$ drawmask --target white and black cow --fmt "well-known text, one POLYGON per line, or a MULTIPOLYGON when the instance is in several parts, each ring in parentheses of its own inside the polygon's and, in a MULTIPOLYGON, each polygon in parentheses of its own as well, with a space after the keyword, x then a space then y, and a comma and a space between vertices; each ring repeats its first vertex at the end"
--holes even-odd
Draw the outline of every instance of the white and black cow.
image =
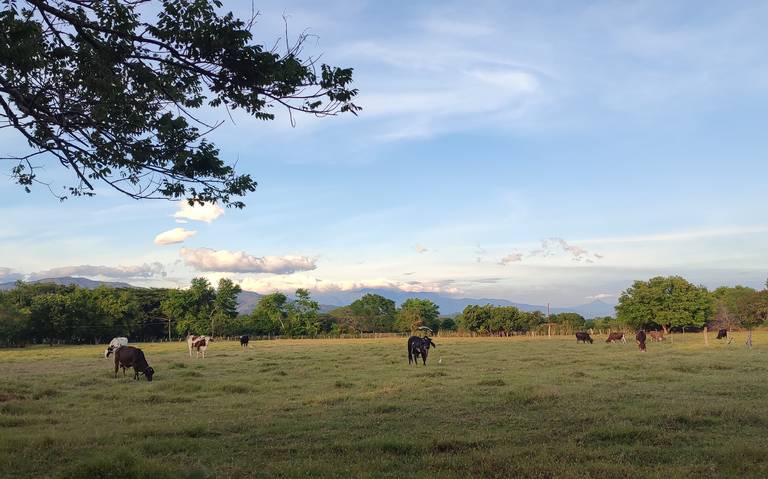
POLYGON ((104 352, 104 357, 107 358, 119 348, 123 346, 128 346, 128 338, 124 337, 114 337, 110 342, 104 352))

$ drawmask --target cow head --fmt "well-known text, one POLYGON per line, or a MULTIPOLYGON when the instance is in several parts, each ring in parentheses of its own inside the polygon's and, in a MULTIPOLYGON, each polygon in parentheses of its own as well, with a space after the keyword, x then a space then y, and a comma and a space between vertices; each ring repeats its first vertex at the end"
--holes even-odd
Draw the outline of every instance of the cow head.
POLYGON ((431 340, 431 338, 425 336, 422 341, 425 348, 429 350, 430 346, 436 348, 436 344, 431 340))
POLYGON ((105 350, 104 355, 105 353, 105 358, 108 358, 114 351, 114 347, 110 345, 105 350))
POLYGON ((151 382, 153 378, 153 376, 155 372, 153 368, 152 367, 148 367, 144 370, 144 374, 147 379, 148 382, 151 382))

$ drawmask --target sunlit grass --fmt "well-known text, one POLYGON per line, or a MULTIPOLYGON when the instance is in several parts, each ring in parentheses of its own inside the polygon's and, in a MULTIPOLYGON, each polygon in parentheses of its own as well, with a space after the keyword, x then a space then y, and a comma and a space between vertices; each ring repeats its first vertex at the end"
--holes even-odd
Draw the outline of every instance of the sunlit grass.
POLYGON ((114 376, 112 362, 102 358, 102 346, 65 347, 0 350, 0 477, 407 477, 675 477, 768 477, 768 412, 768 333, 758 333, 752 351, 743 347, 743 333, 730 345, 716 342, 711 334, 708 349, 699 334, 676 335, 673 343, 648 343, 648 353, 640 353, 634 344, 576 344, 574 338, 437 338, 427 366, 408 366, 404 339, 271 341, 253 342, 246 352, 233 342, 214 342, 205 360, 189 359, 185 343, 140 344, 157 375, 152 383, 114 376))

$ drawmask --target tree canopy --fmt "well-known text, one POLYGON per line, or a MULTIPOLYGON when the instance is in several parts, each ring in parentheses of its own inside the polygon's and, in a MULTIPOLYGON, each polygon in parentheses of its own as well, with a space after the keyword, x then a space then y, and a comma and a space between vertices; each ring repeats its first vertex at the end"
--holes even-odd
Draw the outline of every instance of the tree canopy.
POLYGON ((673 327, 684 327, 688 326, 703 327, 713 315, 712 299, 708 291, 703 286, 696 286, 679 276, 669 277, 655 277, 645 281, 635 281, 632 286, 623 292, 616 307, 618 318, 631 327, 637 329, 646 328, 654 324, 661 326, 665 331, 673 327))
POLYGON ((217 202, 240 208, 245 205, 239 198, 257 187, 249 174, 239 174, 221 159, 218 148, 204 137, 221 123, 204 122, 196 111, 202 108, 234 110, 241 109, 261 121, 275 119, 274 106, 286 109, 293 119, 294 112, 325 116, 360 110, 353 102, 358 90, 351 88, 352 69, 319 64, 312 56, 303 57, 302 48, 307 35, 269 47, 255 43, 251 32, 257 15, 245 21, 219 11, 223 2, 216 0, 129 0, 93 1, 66 0, 7 0, 0 15, 0 128, 14 128, 29 146, 29 150, 4 159, 12 161, 12 178, 29 192, 35 183, 51 185, 39 176, 40 160, 57 161, 71 172, 71 183, 59 192, 51 190, 57 197, 92 195, 100 183, 133 198, 187 199, 190 203, 217 202))

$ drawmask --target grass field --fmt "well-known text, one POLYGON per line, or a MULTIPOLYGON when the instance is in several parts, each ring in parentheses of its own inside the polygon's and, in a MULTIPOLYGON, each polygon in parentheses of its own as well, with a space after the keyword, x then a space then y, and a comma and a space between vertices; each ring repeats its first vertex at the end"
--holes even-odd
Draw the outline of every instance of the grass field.
POLYGON ((140 344, 157 373, 152 383, 112 377, 112 362, 101 357, 103 347, 40 347, 0 351, 0 476, 9 477, 403 477, 593 477, 597 478, 768 477, 768 333, 759 333, 752 350, 747 350, 738 334, 732 345, 717 344, 712 335, 707 349, 700 334, 676 335, 674 344, 649 343, 647 354, 639 353, 635 344, 576 344, 573 338, 437 338, 428 366, 408 367, 404 339, 271 341, 252 342, 249 351, 229 342, 214 342, 205 361, 188 359, 185 343, 140 344))

